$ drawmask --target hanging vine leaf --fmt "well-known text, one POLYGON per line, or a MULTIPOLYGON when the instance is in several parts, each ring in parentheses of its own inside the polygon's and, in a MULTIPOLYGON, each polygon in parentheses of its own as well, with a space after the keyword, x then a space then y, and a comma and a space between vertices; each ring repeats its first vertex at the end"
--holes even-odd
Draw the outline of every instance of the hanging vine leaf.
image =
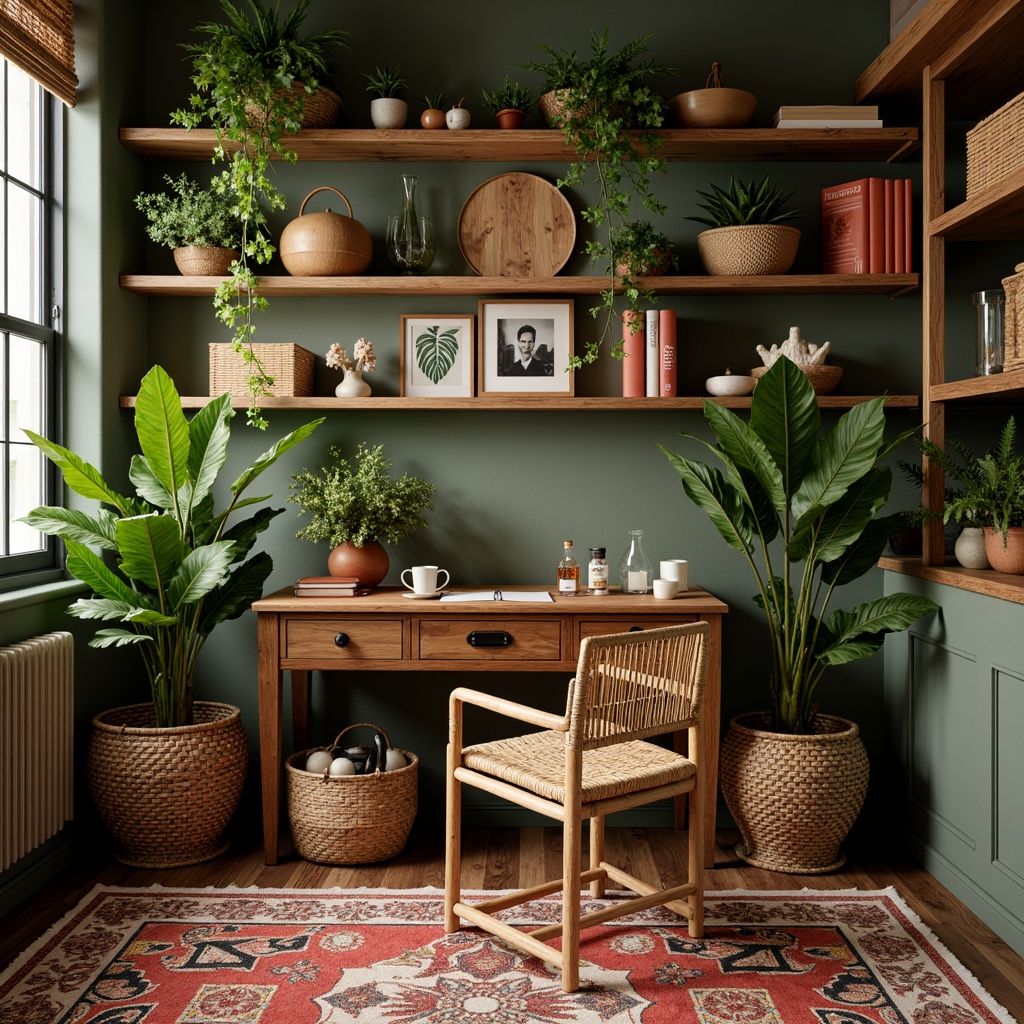
POLYGON ((454 366, 459 350, 458 336, 460 331, 460 327, 454 327, 441 331, 440 326, 436 325, 428 328, 415 339, 416 365, 434 384, 438 384, 454 366))

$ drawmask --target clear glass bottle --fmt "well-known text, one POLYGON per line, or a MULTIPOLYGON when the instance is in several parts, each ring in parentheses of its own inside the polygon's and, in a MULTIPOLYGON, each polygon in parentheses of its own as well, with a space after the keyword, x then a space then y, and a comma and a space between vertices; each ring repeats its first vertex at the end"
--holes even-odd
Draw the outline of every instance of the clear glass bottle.
POLYGON ((590 547, 590 560, 588 566, 588 587, 592 592, 600 594, 608 592, 608 567, 606 557, 606 549, 602 547, 590 547))
POLYGON ((404 274, 416 274, 425 272, 432 263, 435 251, 435 246, 432 221, 429 217, 419 215, 416 208, 416 199, 418 176, 404 173, 401 177, 403 193, 402 212, 398 215, 389 217, 386 232, 386 250, 392 266, 404 274))
POLYGON ((562 594, 578 594, 580 587, 580 566, 574 555, 572 539, 563 542, 563 554, 556 569, 558 592, 562 594))
POLYGON ((620 585, 623 593, 646 594, 651 586, 651 564, 643 548, 643 530, 629 530, 629 547, 621 562, 620 569, 620 585))
POLYGON ((1002 373, 1004 364, 1004 292, 999 289, 989 289, 973 294, 972 299, 975 312, 976 328, 976 363, 974 375, 981 376, 1002 373))

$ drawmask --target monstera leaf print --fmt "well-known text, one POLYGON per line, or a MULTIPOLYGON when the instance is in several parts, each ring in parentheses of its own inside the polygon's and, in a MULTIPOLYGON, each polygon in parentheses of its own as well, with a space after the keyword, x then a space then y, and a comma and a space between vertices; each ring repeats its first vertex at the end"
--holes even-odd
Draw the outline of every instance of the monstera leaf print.
POLYGON ((434 384, 438 384, 454 366, 459 349, 459 327, 452 327, 442 331, 440 326, 433 326, 425 329, 415 340, 416 365, 434 384))

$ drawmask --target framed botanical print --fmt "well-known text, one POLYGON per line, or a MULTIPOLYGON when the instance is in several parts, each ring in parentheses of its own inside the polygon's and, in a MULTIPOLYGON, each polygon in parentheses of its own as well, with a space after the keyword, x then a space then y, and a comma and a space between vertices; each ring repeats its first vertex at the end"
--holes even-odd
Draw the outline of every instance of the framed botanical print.
POLYGON ((479 304, 479 326, 480 344, 478 393, 541 393, 574 395, 574 379, 569 364, 573 351, 573 301, 561 299, 512 299, 497 301, 481 300, 479 304))
POLYGON ((401 315, 401 396, 406 397, 472 397, 474 389, 475 336, 473 315, 401 315))

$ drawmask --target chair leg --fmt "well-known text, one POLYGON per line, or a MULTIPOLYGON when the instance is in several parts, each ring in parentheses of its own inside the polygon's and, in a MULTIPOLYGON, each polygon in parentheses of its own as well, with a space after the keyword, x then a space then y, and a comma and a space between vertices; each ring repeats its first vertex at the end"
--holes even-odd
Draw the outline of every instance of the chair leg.
POLYGON ((579 969, 581 869, 581 821, 578 805, 574 808, 568 806, 563 826, 563 897, 562 920, 562 989, 566 992, 576 991, 579 986, 579 969))
POLYGON ((447 751, 446 782, 446 835, 445 858, 445 905, 444 928, 446 933, 450 934, 460 930, 460 919, 454 910, 455 904, 461 900, 461 784, 454 774, 456 753, 453 745, 449 743, 447 751))
MULTIPOLYGON (((702 778, 698 777, 696 784, 689 794, 688 805, 688 880, 694 883, 694 891, 688 901, 690 912, 687 931, 692 938, 703 938, 704 929, 704 807, 702 778)), ((699 740, 696 729, 690 731, 689 741, 691 750, 697 752, 699 740)), ((698 772, 703 767, 698 763, 698 772)))
MULTIPOLYGON (((598 869, 605 858, 605 815, 595 815, 590 819, 589 830, 589 865, 591 869, 598 869)), ((606 877, 601 877, 591 882, 590 889, 591 898, 601 898, 605 895, 606 883, 606 877)))

